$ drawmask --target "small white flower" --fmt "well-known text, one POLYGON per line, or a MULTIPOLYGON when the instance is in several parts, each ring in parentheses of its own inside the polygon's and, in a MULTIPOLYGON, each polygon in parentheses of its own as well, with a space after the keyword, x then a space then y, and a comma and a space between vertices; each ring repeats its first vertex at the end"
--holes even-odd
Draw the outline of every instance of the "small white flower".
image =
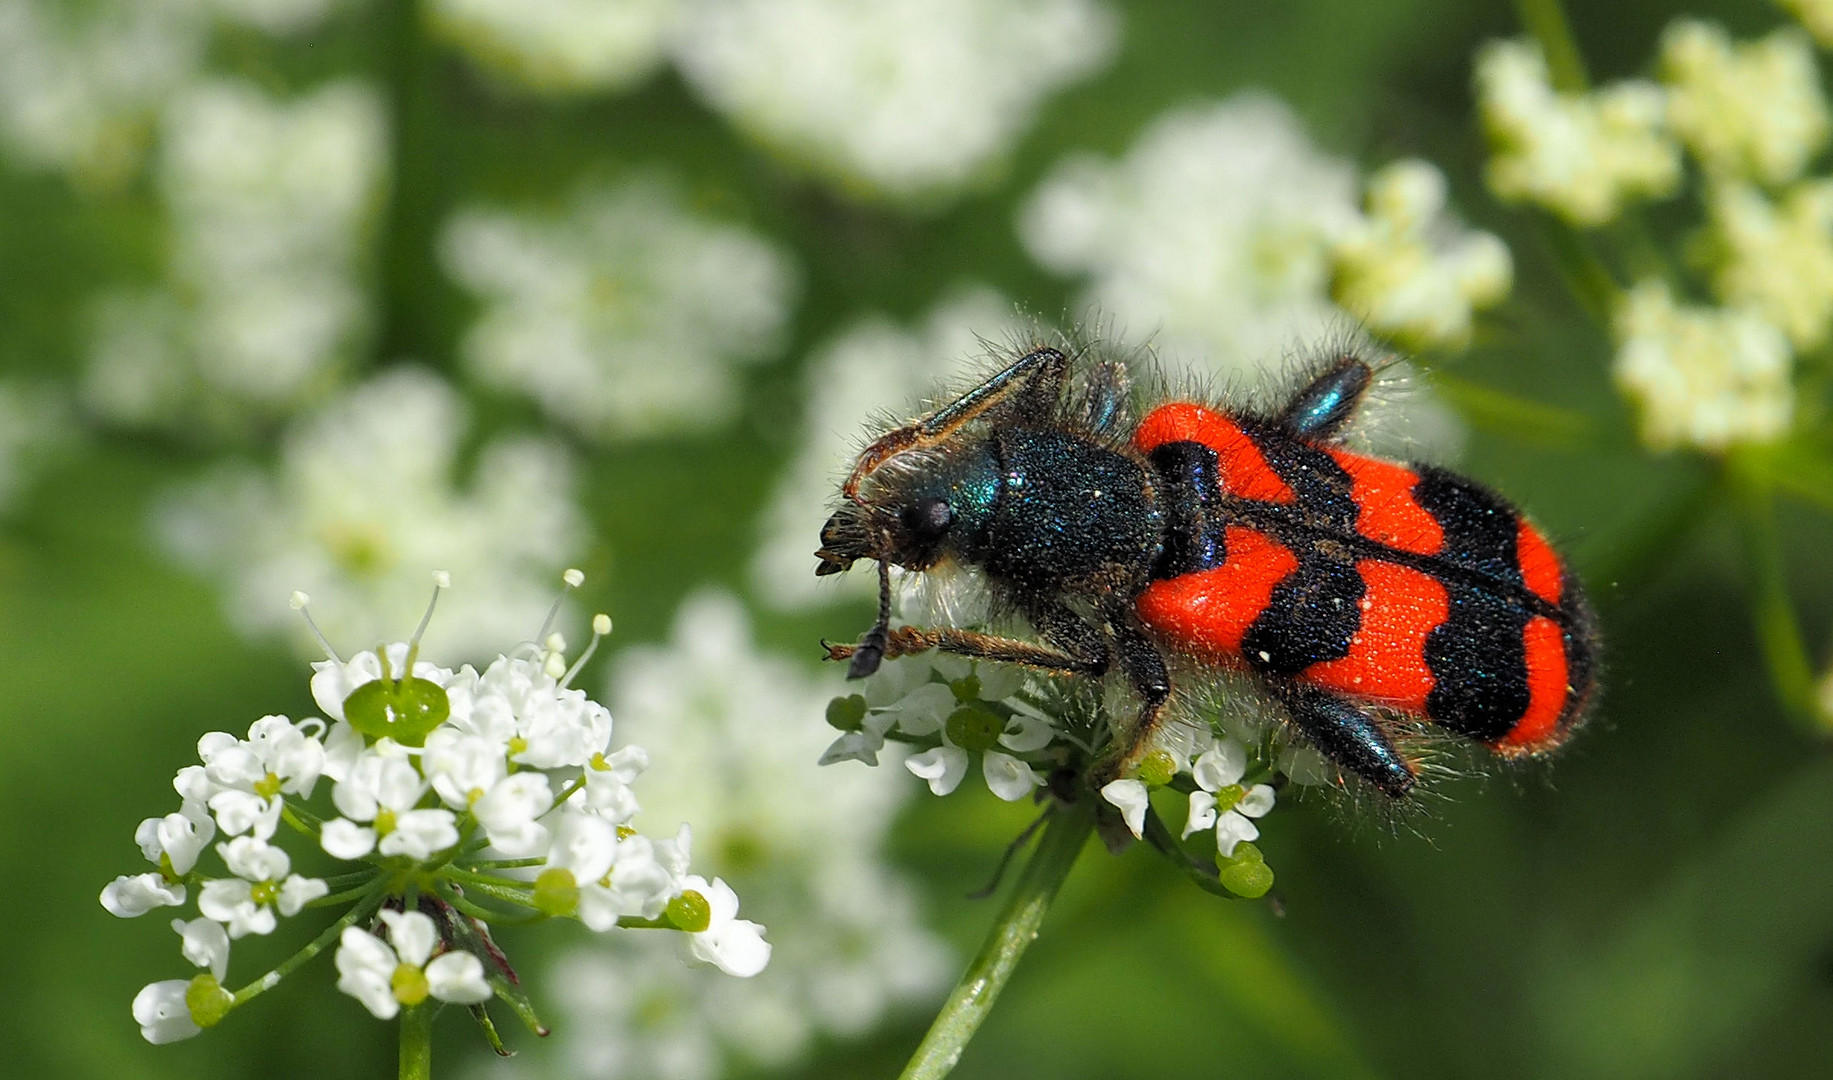
POLYGON ((168 980, 147 985, 135 997, 132 1007, 133 1017, 140 1025, 142 1037, 148 1042, 156 1045, 179 1041, 199 1034, 201 1029, 192 1018, 186 1002, 186 993, 190 984, 188 980, 168 980))
POLYGON ((138 875, 118 877, 105 888, 100 897, 101 905, 112 914, 124 918, 133 918, 159 907, 182 905, 186 899, 186 887, 181 883, 168 882, 160 873, 149 872, 138 875))
POLYGON ((1136 838, 1143 836, 1145 814, 1150 805, 1148 787, 1143 781, 1131 778, 1124 778, 1109 782, 1099 791, 1103 799, 1121 810, 1123 819, 1128 828, 1136 838))
POLYGON ((1215 740, 1191 765, 1191 774, 1199 789, 1189 795, 1189 816, 1182 836, 1214 827, 1219 855, 1225 858, 1232 856, 1239 843, 1256 839, 1259 835, 1254 819, 1262 817, 1274 807, 1275 793, 1271 786, 1260 783, 1244 789, 1239 783, 1246 771, 1247 755, 1244 746, 1231 739, 1215 740))
POLYGON ((1491 306, 1506 295, 1512 283, 1512 262, 1507 247, 1493 233, 1465 231, 1446 211, 1446 184, 1442 173, 1428 162, 1412 159, 1392 163, 1372 175, 1367 182, 1366 216, 1331 248, 1336 267, 1332 293, 1339 304, 1370 327, 1411 348, 1464 346, 1469 340, 1473 310, 1491 306))
POLYGON ((715 965, 727 974, 747 978, 759 974, 768 964, 772 949, 762 936, 764 927, 757 923, 736 918, 739 902, 735 892, 722 879, 716 878, 709 884, 704 878, 689 876, 682 881, 683 889, 696 892, 706 900, 710 910, 710 921, 706 930, 688 935, 688 949, 696 959, 715 965))
POLYGON ((1749 309, 1679 306, 1663 282, 1647 281, 1629 291, 1616 314, 1613 329, 1619 344, 1613 372, 1616 381, 1640 407, 1643 439, 1658 450, 1684 444, 1711 451, 1722 451, 1738 443, 1768 441, 1785 433, 1793 416, 1792 354, 1783 331, 1749 309))
POLYGON ((187 799, 179 812, 160 818, 146 818, 136 831, 136 840, 149 862, 159 864, 162 856, 170 861, 173 873, 181 876, 190 872, 199 856, 215 835, 215 822, 195 800, 187 799))
POLYGON ((797 291, 795 268, 776 246, 746 229, 697 216, 666 184, 639 180, 614 190, 583 190, 564 217, 552 218, 476 208, 462 209, 447 225, 441 241, 441 259, 452 277, 482 300, 481 314, 460 345, 467 367, 487 384, 526 394, 554 417, 591 438, 605 440, 713 427, 731 418, 740 404, 737 368, 769 358, 779 347, 797 291))
POLYGON ((356 859, 374 849, 384 856, 403 856, 419 862, 460 840, 455 816, 450 810, 416 808, 429 786, 411 760, 402 755, 394 742, 385 739, 359 758, 347 776, 337 782, 333 790, 333 803, 351 824, 335 825, 329 821, 321 832, 321 844, 326 851, 341 858, 356 859), (363 827, 353 823, 372 822, 374 827, 363 827))
POLYGON ((487 737, 442 725, 426 738, 420 762, 427 779, 441 800, 452 810, 464 810, 507 775, 507 764, 502 743, 487 737))
POLYGON ((649 755, 641 746, 627 745, 608 755, 597 755, 588 763, 585 775, 584 799, 593 812, 614 824, 622 824, 630 819, 640 808, 631 786, 634 780, 649 767, 649 755))
POLYGON ((323 880, 290 873, 290 860, 285 851, 253 836, 240 836, 216 848, 235 877, 204 882, 197 901, 200 913, 225 925, 231 938, 271 933, 276 925, 275 911, 290 917, 310 902, 328 893, 328 885, 323 880))
POLYGON ((1475 79, 1479 108, 1494 151, 1487 174, 1491 189, 1503 200, 1536 202, 1579 226, 1596 226, 1615 218, 1627 201, 1671 194, 1681 178, 1679 149, 1666 132, 1666 96, 1659 85, 1638 79, 1616 83, 1589 94, 1564 93, 1553 89, 1544 55, 1535 42, 1516 40, 1489 43, 1478 55, 1475 79))
POLYGON ((231 946, 229 935, 221 924, 208 918, 189 920, 173 920, 172 927, 182 938, 181 950, 185 958, 198 967, 207 968, 219 982, 225 977, 231 946))
POLYGON ((1723 178, 1750 177, 1772 185, 1793 181, 1825 142, 1829 131, 1829 114, 1811 44, 1800 31, 1780 30, 1759 41, 1735 43, 1721 26, 1695 19, 1679 19, 1664 32, 1661 47, 1662 77, 1669 87, 1668 121, 1709 174, 1723 178))
POLYGON ((690 85, 739 126, 788 157, 847 188, 910 201, 934 200, 991 174, 1049 94, 1103 67, 1117 51, 1118 19, 1098 0, 876 0, 868 5, 842 0, 725 0, 694 5, 676 37, 677 62, 690 85))
POLYGON ((938 796, 946 796, 954 791, 965 776, 969 761, 968 752, 949 743, 945 734, 941 745, 906 758, 905 766, 913 774, 927 782, 932 793, 938 796))
POLYGON ((432 956, 438 944, 437 929, 431 918, 418 911, 403 912, 386 910, 379 915, 388 929, 390 943, 357 926, 344 929, 335 962, 339 975, 337 989, 358 999, 377 1019, 393 1019, 404 1005, 417 1005, 428 996, 455 1004, 478 1004, 493 996, 479 959, 466 951, 451 951, 432 956))
POLYGON ((1804 181, 1785 192, 1779 206, 1771 203, 1757 187, 1731 181, 1714 186, 1707 198, 1712 221, 1702 249, 1716 265, 1713 280, 1716 296, 1727 305, 1752 309, 1785 331, 1798 351, 1814 350, 1826 340, 1833 315, 1833 180, 1804 181))
POLYGON ((1010 802, 1024 798, 1042 782, 1042 778, 1025 762, 999 751, 988 750, 983 753, 983 775, 990 790, 1000 799, 1010 802))
POLYGON ((541 769, 584 766, 608 747, 613 719, 605 707, 589 699, 581 690, 564 687, 535 659, 500 657, 479 677, 466 668, 448 689, 453 711, 452 727, 496 740, 515 764, 541 769))
POLYGON ((540 853, 548 839, 548 830, 538 819, 553 806, 553 794, 547 776, 537 772, 523 772, 508 776, 473 804, 472 811, 488 836, 492 846, 508 857, 523 857, 540 853))

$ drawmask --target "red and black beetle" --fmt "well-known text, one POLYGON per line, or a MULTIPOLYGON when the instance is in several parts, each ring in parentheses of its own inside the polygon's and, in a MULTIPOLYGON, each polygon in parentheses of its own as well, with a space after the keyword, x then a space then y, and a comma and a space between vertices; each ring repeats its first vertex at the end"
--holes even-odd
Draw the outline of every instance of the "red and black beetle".
POLYGON ((1402 798, 1417 782, 1417 765, 1394 745, 1395 724, 1428 721, 1509 757, 1544 753, 1561 743, 1583 716, 1596 684, 1593 620, 1578 582, 1540 532, 1498 494, 1452 471, 1380 460, 1345 450, 1340 437, 1375 379, 1374 367, 1351 352, 1340 356, 1278 409, 1261 414, 1172 400, 1135 415, 1126 367, 1112 359, 1075 364, 1064 350, 1036 347, 958 399, 875 440, 862 451, 822 532, 817 575, 846 571, 860 557, 880 563, 880 619, 858 646, 829 646, 832 659, 851 658, 850 678, 869 675, 884 657, 936 649, 1078 676, 1122 672, 1143 703, 1139 721, 1099 770, 1106 779, 1138 763, 1174 689, 1168 655, 1251 674, 1277 700, 1300 739, 1389 796, 1402 798), (981 570, 999 608, 1023 616, 1041 640, 1034 642, 948 627, 889 629, 889 565, 927 571, 949 558, 981 570))

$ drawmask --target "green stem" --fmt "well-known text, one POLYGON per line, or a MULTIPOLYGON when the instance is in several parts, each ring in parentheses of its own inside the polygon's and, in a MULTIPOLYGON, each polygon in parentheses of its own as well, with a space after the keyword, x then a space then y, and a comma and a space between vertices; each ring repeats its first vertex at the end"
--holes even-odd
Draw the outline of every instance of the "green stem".
POLYGON ((1551 82, 1556 89, 1568 93, 1584 93, 1589 83, 1582 56, 1559 0, 1516 0, 1516 8, 1524 27, 1541 47, 1546 58, 1551 82))
POLYGON ((1075 805, 1061 806, 1052 814, 1037 848, 973 961, 951 994, 901 1075, 902 1080, 936 1080, 947 1075, 988 1013, 1037 932, 1050 905, 1068 875, 1094 826, 1092 794, 1075 805))
POLYGON ((439 279, 433 255, 442 202, 440 162, 435 137, 438 119, 432 79, 432 55, 421 29, 421 0, 385 0, 375 6, 378 79, 387 90, 392 169, 381 231, 379 279, 381 298, 376 351, 378 360, 389 361, 404 356, 431 358, 441 354, 432 315, 439 279))
POLYGON ((383 897, 379 884, 371 890, 368 899, 354 905, 340 918, 328 926, 315 939, 264 976, 234 992, 235 1004, 239 1006, 275 986, 283 979, 341 937, 343 930, 372 913, 381 905, 383 897))
POLYGON ((403 1010, 400 1016, 399 1080, 430 1080, 432 1052, 431 1032, 436 1007, 431 1001, 403 1010))
POLYGON ((1727 462, 1741 514, 1745 542, 1755 579, 1752 616, 1772 683, 1791 717, 1811 735, 1826 736, 1833 727, 1833 721, 1819 713, 1811 659, 1790 597, 1775 524, 1773 490, 1760 471, 1733 460, 1727 462))

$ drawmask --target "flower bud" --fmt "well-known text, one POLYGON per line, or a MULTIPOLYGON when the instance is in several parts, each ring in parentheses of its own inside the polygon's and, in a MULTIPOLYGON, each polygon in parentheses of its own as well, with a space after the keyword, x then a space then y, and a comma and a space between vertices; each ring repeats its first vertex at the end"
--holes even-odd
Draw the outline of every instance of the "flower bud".
POLYGON ((193 1021, 200 1028, 209 1028, 220 1022, 235 1005, 234 997, 221 986, 214 974, 206 972, 194 977, 186 988, 184 998, 186 1007, 193 1021))
POLYGON ((711 905, 701 893, 690 889, 683 892, 669 901, 665 912, 667 920, 683 932, 694 933, 704 932, 711 924, 711 905))
POLYGON ((1005 720, 982 705, 976 703, 962 706, 951 713, 946 722, 946 731, 949 739, 957 746, 969 751, 985 751, 995 748, 1005 726, 1005 720))
POLYGON ((535 880, 533 896, 534 907, 549 916, 570 916, 578 910, 579 888, 575 876, 570 870, 559 867, 551 867, 542 871, 535 880))

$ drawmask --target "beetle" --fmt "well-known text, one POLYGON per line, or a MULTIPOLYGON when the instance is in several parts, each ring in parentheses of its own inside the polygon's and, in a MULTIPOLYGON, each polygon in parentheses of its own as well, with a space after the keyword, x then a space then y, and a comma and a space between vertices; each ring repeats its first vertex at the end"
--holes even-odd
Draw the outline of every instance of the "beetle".
POLYGON ((1583 719, 1595 691, 1597 644, 1592 615, 1579 582, 1542 533, 1500 495, 1449 469, 1384 460, 1348 450, 1343 437, 1377 377, 1375 365, 1344 349, 1276 409, 1256 411, 1172 398, 1135 415, 1127 365, 1110 359, 1084 364, 1062 349, 1041 345, 952 401, 883 435, 861 450, 821 535, 817 575, 845 572, 860 558, 877 561, 879 577, 878 621, 857 645, 828 645, 828 658, 849 661, 849 678, 869 676, 883 659, 933 649, 1097 680, 1119 671, 1141 702, 1138 719, 1096 769, 1097 782, 1139 765, 1174 693, 1173 665, 1246 672, 1276 701, 1299 739, 1394 800, 1415 790, 1420 767, 1396 745, 1396 734, 1426 721, 1509 758, 1541 755, 1559 746, 1583 719), (954 627, 890 627, 890 567, 929 572, 948 559, 980 569, 997 607, 1024 617, 1037 641, 954 627))

